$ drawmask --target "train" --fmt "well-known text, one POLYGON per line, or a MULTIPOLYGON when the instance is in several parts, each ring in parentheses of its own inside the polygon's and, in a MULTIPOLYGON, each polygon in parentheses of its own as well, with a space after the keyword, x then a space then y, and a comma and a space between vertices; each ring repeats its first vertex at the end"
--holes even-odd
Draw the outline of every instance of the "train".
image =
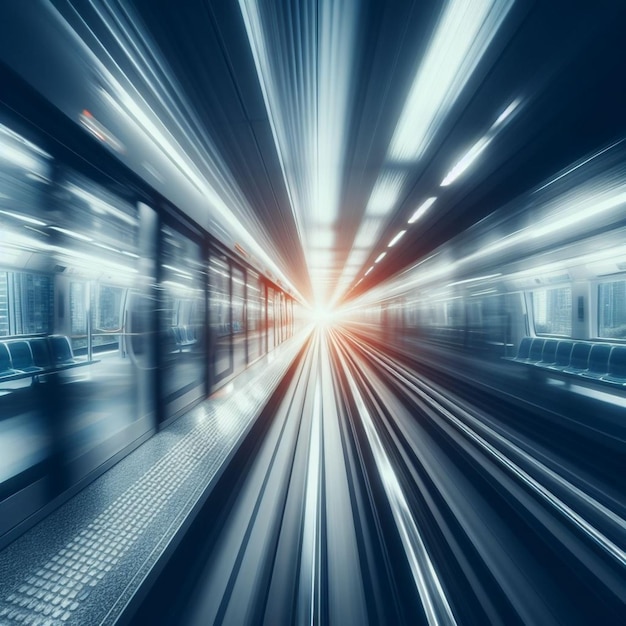
POLYGON ((602 422, 618 439, 624 436, 623 410, 626 403, 626 144, 623 137, 616 138, 579 159, 486 217, 416 263, 364 293, 357 295, 345 306, 344 317, 356 319, 355 328, 394 348, 398 356, 420 363, 428 375, 444 376, 447 385, 469 384, 564 414, 592 432, 602 422))
POLYGON ((71 120, 8 66, 1 65, 0 80, 4 86, 0 104, 0 544, 5 545, 170 422, 227 385, 237 375, 292 336, 297 325, 299 299, 278 278, 242 246, 199 223, 120 160, 114 146, 96 135, 103 132, 86 112, 71 120))

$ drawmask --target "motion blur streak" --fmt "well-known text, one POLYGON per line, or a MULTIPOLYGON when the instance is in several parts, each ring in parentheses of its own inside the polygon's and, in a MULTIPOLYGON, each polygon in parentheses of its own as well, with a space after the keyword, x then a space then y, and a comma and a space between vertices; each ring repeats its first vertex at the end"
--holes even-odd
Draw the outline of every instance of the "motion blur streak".
POLYGON ((364 402, 353 375, 349 372, 344 359, 339 357, 346 376, 364 428, 375 459, 377 470, 383 482, 411 569, 417 590, 424 607, 428 623, 433 625, 448 624, 456 624, 446 597, 421 534, 412 516, 398 479, 383 446, 382 442, 374 426, 372 418, 364 402))
MULTIPOLYGON (((315 235, 316 227, 332 228, 338 215, 348 126, 348 107, 351 101, 351 78, 353 67, 355 29, 359 14, 358 3, 353 0, 324 1, 296 6, 286 16, 256 0, 239 0, 242 12, 292 209, 310 269, 329 269, 330 263, 316 263, 311 257, 312 249, 331 248, 315 235)), ((318 280, 314 282, 315 302, 324 302, 328 296, 318 280)))
MULTIPOLYGON (((445 390, 435 370, 401 352, 372 325, 343 322, 315 329, 291 379, 284 381, 281 400, 249 460, 249 468, 230 497, 213 503, 225 509, 219 521, 206 519, 178 558, 190 559, 201 544, 203 556, 185 568, 184 593, 160 616, 164 603, 152 595, 141 618, 159 624, 182 612, 181 624, 226 623, 263 611, 265 623, 419 624, 494 623, 513 624, 617 623, 625 602, 624 511, 605 472, 618 462, 608 426, 591 442, 573 428, 566 433, 567 447, 551 436, 563 423, 555 413, 538 429, 533 407, 484 387, 459 385, 456 393, 445 390), (579 443, 585 441, 592 464, 583 466, 570 449, 579 443)), ((173 563, 166 574, 181 576, 181 565, 173 563)))

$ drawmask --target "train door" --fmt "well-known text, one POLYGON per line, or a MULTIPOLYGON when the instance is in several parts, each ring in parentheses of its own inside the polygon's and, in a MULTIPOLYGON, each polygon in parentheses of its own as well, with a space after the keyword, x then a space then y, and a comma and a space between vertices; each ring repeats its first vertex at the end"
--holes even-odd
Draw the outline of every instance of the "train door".
POLYGON ((214 384, 218 383, 233 373, 233 361, 231 291, 230 264, 228 258, 220 252, 213 250, 210 255, 208 267, 209 311, 210 350, 209 363, 212 373, 211 379, 214 384))
POLYGON ((233 263, 231 267, 232 293, 232 328, 233 362, 234 372, 238 372, 244 369, 247 361, 246 350, 246 319, 245 274, 242 268, 233 263))
POLYGON ((47 407, 36 376, 26 368, 35 367, 32 354, 31 341, 47 349, 47 337, 54 333, 54 264, 50 255, 48 222, 44 209, 49 190, 53 165, 52 156, 15 131, 11 120, 5 119, 4 112, 0 124, 0 542, 3 546, 15 526, 32 515, 51 498, 53 487, 50 471, 53 455, 47 407))
POLYGON ((262 343, 263 335, 262 331, 263 327, 263 300, 261 291, 263 287, 258 274, 251 270, 247 270, 247 310, 248 348, 248 364, 254 361, 261 355, 263 348, 262 343))
POLYGON ((170 419, 180 414, 191 405, 205 397, 207 386, 206 303, 206 267, 204 262, 203 243, 201 235, 173 222, 162 222, 160 230, 159 279, 159 347, 160 363, 159 384, 161 415, 162 420, 170 419))
POLYGON ((267 289, 267 330, 268 328, 267 337, 268 342, 267 349, 269 353, 276 345, 276 329, 275 306, 275 292, 273 288, 268 286, 267 289))
POLYGON ((153 344, 155 303, 154 298, 157 215, 151 207, 120 198, 82 175, 67 171, 59 177, 56 199, 48 218, 55 223, 52 250, 55 266, 55 336, 68 338, 70 348, 64 358, 73 367, 63 367, 47 381, 56 400, 51 403, 52 419, 60 436, 68 482, 74 483, 153 430, 155 425, 154 381, 156 362, 153 344))

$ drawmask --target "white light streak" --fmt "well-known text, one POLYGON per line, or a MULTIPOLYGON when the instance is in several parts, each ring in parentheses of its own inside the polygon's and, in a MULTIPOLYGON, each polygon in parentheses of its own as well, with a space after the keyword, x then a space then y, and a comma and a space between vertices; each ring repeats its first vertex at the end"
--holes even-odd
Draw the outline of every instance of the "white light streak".
POLYGON ((626 202, 626 192, 622 192, 617 194, 595 202, 580 202, 575 208, 570 206, 562 212, 567 214, 559 219, 556 219, 552 216, 543 220, 538 225, 531 228, 528 234, 535 239, 557 231, 562 232, 583 221, 591 219, 597 219, 599 214, 607 212, 620 206, 626 202))
POLYGON ((442 181, 440 184, 443 187, 447 186, 453 183, 480 155, 488 146, 493 141, 491 137, 484 136, 475 143, 468 151, 454 166, 442 181))
POLYGON ((86 236, 80 233, 78 233, 72 230, 54 226, 51 226, 50 229, 64 234, 71 237, 82 241, 91 242, 92 238, 86 236))
POLYGON ((375 184, 366 209, 366 215, 380 217, 387 215, 396 205, 400 196, 406 177, 406 173, 400 172, 388 172, 381 173, 375 184))
POLYGON ((388 247, 393 247, 404 235, 407 231, 405 230, 401 230, 392 238, 388 245, 388 247))
POLYGON ((425 214, 434 203, 438 199, 435 197, 430 197, 421 204, 408 221, 408 224, 412 224, 425 214))
POLYGON ((446 287, 450 287, 452 286, 464 284, 486 280, 498 277, 502 275, 502 273, 496 273, 494 274, 486 275, 457 281, 447 284, 446 287))
POLYGON ((46 223, 34 218, 21 214, 16 213, 9 211, 4 210, 0 210, 0 214, 5 215, 14 219, 28 223, 40 226, 46 226, 46 223))
POLYGON ((451 0, 444 9, 420 66, 414 79, 391 142, 389 153, 390 159, 402 161, 419 159, 427 148, 487 49, 507 13, 513 4, 513 0, 451 0))
POLYGON ((376 264, 380 262, 386 255, 387 254, 386 252, 382 252, 382 253, 378 255, 374 262, 376 264))

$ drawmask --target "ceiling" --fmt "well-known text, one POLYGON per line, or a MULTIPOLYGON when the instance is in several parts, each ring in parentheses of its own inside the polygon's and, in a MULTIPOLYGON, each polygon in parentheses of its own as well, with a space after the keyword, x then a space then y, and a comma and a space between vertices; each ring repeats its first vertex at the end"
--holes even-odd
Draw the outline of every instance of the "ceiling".
POLYGON ((283 2, 263 0, 184 0, 53 0, 52 4, 69 23, 90 31, 99 42, 101 57, 124 73, 163 120, 182 119, 197 143, 196 165, 208 177, 219 178, 219 189, 228 205, 306 300, 320 304, 339 301, 363 291, 415 261, 496 209, 505 210, 509 201, 587 153, 625 134, 626 88, 624 78, 626 4, 619 2, 488 0, 292 0, 283 2))

